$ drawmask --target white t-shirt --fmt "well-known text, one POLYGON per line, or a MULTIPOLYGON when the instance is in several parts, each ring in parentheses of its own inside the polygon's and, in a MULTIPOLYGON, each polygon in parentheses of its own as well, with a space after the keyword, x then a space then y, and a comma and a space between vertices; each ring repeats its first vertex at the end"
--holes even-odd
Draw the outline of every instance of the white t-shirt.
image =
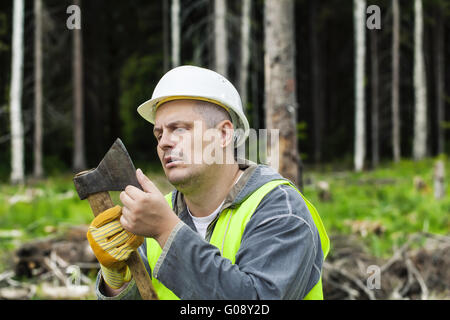
MULTIPOLYGON (((188 212, 192 219, 197 230, 201 236, 205 239, 206 236, 206 232, 209 225, 215 218, 220 211, 221 208, 225 200, 225 198, 220 205, 209 215, 204 217, 196 217, 192 215, 188 207, 187 208, 188 212)), ((242 172, 239 177, 234 184, 238 182, 242 175, 242 172)))
POLYGON ((189 208, 187 208, 197 230, 204 239, 205 239, 207 228, 211 222, 212 222, 219 212, 225 200, 225 198, 215 211, 214 212, 207 216, 203 217, 197 217, 193 216, 189 210, 189 208))

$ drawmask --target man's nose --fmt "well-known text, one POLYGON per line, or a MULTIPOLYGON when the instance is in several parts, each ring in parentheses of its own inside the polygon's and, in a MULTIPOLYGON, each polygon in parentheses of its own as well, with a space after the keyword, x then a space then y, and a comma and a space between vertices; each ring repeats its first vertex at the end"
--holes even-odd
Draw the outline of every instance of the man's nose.
POLYGON ((162 149, 172 148, 175 146, 176 142, 174 138, 174 135, 168 132, 163 132, 161 136, 161 138, 158 143, 158 146, 162 149))

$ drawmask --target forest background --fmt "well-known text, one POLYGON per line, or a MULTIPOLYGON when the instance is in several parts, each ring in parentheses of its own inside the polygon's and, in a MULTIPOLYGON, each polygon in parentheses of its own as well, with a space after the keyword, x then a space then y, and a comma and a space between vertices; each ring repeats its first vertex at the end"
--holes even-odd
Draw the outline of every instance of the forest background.
MULTIPOLYGON (((332 239, 343 234, 355 236, 374 257, 389 258, 416 233, 448 236, 450 231, 450 193, 448 189, 450 74, 450 0, 380 0, 366 1, 248 0, 96 1, 16 0, 0 2, 0 245, 8 254, 28 241, 55 234, 71 225, 88 224, 91 218, 88 205, 78 199, 72 183, 73 174, 96 165, 117 137, 123 140, 136 166, 143 168, 165 193, 172 188, 165 178, 155 151, 156 141, 151 134, 152 126, 137 115, 136 108, 150 97, 157 81, 173 66, 188 64, 211 68, 227 76, 240 92, 250 125, 253 129, 276 128, 288 149, 280 151, 280 172, 298 184, 317 208, 332 239), (282 121, 273 123, 274 114, 281 114, 282 121), (79 30, 76 17, 81 17, 79 30), (287 112, 292 105, 295 113, 287 112)), ((11 264, 6 253, 0 264, 6 270, 11 264)), ((406 295, 411 286, 401 292, 406 295)))

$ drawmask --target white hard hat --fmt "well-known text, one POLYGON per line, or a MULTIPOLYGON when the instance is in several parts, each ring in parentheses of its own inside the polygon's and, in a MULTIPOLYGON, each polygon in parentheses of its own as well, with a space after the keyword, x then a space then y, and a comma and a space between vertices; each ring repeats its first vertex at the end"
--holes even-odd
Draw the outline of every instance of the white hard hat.
POLYGON ((167 72, 160 80, 155 88, 151 99, 140 105, 137 109, 138 113, 145 119, 154 125, 156 109, 163 103, 174 100, 187 99, 209 101, 226 109, 230 115, 235 131, 235 148, 244 143, 249 133, 249 123, 244 113, 240 96, 238 92, 232 84, 223 76, 213 71, 207 69, 194 66, 179 66, 167 72))

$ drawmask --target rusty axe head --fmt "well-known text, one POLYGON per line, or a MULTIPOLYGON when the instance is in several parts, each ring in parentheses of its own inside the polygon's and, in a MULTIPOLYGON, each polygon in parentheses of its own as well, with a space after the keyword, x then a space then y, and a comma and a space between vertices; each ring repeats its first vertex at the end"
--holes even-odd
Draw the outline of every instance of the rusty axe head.
POLYGON ((132 161, 125 147, 120 139, 118 138, 106 154, 100 163, 97 168, 77 174, 74 179, 74 184, 80 198, 81 199, 86 199, 89 195, 100 192, 111 191, 123 191, 127 185, 132 185, 142 190, 142 189, 136 177, 136 171, 132 161))

